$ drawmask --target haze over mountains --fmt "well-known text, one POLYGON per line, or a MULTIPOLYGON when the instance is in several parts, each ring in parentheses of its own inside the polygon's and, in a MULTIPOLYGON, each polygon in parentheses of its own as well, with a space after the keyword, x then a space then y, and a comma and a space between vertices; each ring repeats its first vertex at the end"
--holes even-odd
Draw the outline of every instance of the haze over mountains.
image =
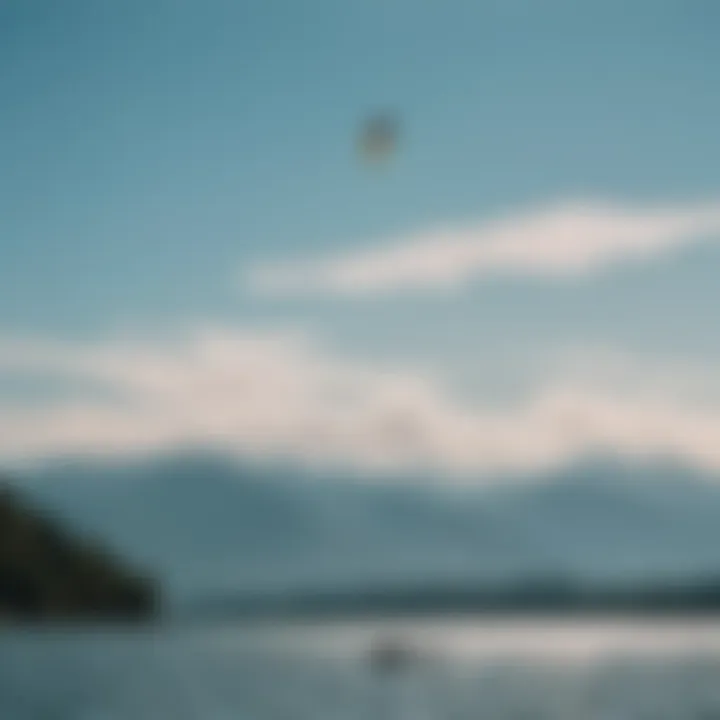
POLYGON ((590 461, 552 476, 470 487, 408 481, 361 483, 329 478, 319 479, 289 468, 243 466, 222 457, 205 454, 184 454, 131 462, 84 462, 49 465, 25 478, 26 485, 44 505, 76 525, 97 534, 131 558, 156 568, 177 601, 214 593, 296 589, 396 587, 418 583, 480 583, 543 577, 559 577, 592 584, 632 581, 658 581, 720 575, 720 484, 691 470, 666 464, 628 466, 606 461, 590 461))

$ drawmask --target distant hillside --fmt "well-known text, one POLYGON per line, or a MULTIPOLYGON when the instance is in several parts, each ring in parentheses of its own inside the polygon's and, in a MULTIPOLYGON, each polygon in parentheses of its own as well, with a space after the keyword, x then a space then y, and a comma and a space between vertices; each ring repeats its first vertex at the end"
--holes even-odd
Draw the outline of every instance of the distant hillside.
POLYGON ((668 464, 626 466, 618 463, 593 461, 555 475, 460 489, 439 482, 433 487, 406 479, 401 483, 351 482, 346 478, 314 478, 290 468, 250 467, 219 456, 187 454, 124 462, 49 466, 25 480, 39 499, 71 524, 108 539, 128 559, 153 568, 164 582, 172 601, 197 598, 332 593, 360 587, 368 589, 434 587, 463 593, 479 587, 513 586, 545 578, 560 578, 574 586, 597 588, 636 585, 661 588, 669 582, 698 583, 720 577, 720 482, 668 464))
POLYGON ((146 579, 136 574, 117 559, 88 540, 70 534, 67 529, 38 510, 5 481, 0 480, 0 617, 21 620, 137 620, 152 617, 158 610, 158 589, 146 579))
POLYGON ((335 591, 215 595, 203 598, 185 608, 186 617, 192 619, 236 619, 324 617, 351 618, 456 614, 487 614, 511 616, 618 614, 624 615, 685 616, 718 616, 720 612, 720 576, 682 584, 666 583, 630 585, 625 587, 582 588, 557 577, 500 586, 464 584, 435 584, 400 587, 365 588, 361 586, 335 591))

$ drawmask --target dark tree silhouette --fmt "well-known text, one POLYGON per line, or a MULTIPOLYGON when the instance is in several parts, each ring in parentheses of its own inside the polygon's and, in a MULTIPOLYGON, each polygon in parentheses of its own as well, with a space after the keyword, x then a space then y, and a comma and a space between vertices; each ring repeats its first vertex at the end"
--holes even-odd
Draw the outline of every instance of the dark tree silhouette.
POLYGON ((9 482, 0 479, 0 616, 21 620, 141 620, 156 617, 161 604, 158 589, 151 580, 130 568, 90 539, 72 535, 55 520, 31 505, 9 482))

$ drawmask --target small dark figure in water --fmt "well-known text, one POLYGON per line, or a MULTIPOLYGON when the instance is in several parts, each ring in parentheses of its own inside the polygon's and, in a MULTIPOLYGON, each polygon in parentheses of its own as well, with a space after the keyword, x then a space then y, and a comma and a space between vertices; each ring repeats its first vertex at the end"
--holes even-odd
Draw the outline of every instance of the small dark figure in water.
POLYGON ((385 640, 377 643, 371 648, 369 658, 370 665, 373 670, 381 674, 395 673, 402 670, 412 663, 416 658, 415 653, 408 647, 399 641, 385 640))

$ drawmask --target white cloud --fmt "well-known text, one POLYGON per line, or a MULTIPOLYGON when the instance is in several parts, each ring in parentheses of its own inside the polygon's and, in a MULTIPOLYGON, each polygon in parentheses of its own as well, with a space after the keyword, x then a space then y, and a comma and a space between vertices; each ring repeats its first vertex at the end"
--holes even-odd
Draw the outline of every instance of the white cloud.
POLYGON ((440 229, 379 244, 374 249, 353 251, 332 258, 253 267, 244 278, 251 290, 263 294, 295 295, 312 293, 360 296, 408 289, 453 287, 482 276, 505 274, 553 277, 575 277, 598 271, 611 266, 662 254, 720 232, 720 204, 704 204, 668 207, 626 208, 609 203, 574 202, 496 220, 473 227, 440 229))
POLYGON ((626 456, 674 456, 701 467, 720 470, 720 396, 702 392, 702 387, 718 388, 718 374, 672 365, 642 373, 638 366, 616 354, 612 372, 593 373, 590 364, 573 376, 562 369, 518 403, 503 409, 467 403, 437 380, 411 370, 366 367, 325 354, 306 337, 295 334, 266 334, 221 330, 201 330, 180 343, 150 344, 143 342, 88 346, 43 342, 0 342, 0 374, 39 373, 104 385, 113 392, 104 397, 78 395, 75 400, 5 406, 0 411, 0 457, 17 460, 62 454, 134 453, 200 444, 247 456, 283 456, 310 463, 351 465, 363 469, 422 468, 448 473, 483 473, 539 470, 568 463, 589 452, 605 450, 626 456), (694 383, 670 382, 686 376, 694 383))

